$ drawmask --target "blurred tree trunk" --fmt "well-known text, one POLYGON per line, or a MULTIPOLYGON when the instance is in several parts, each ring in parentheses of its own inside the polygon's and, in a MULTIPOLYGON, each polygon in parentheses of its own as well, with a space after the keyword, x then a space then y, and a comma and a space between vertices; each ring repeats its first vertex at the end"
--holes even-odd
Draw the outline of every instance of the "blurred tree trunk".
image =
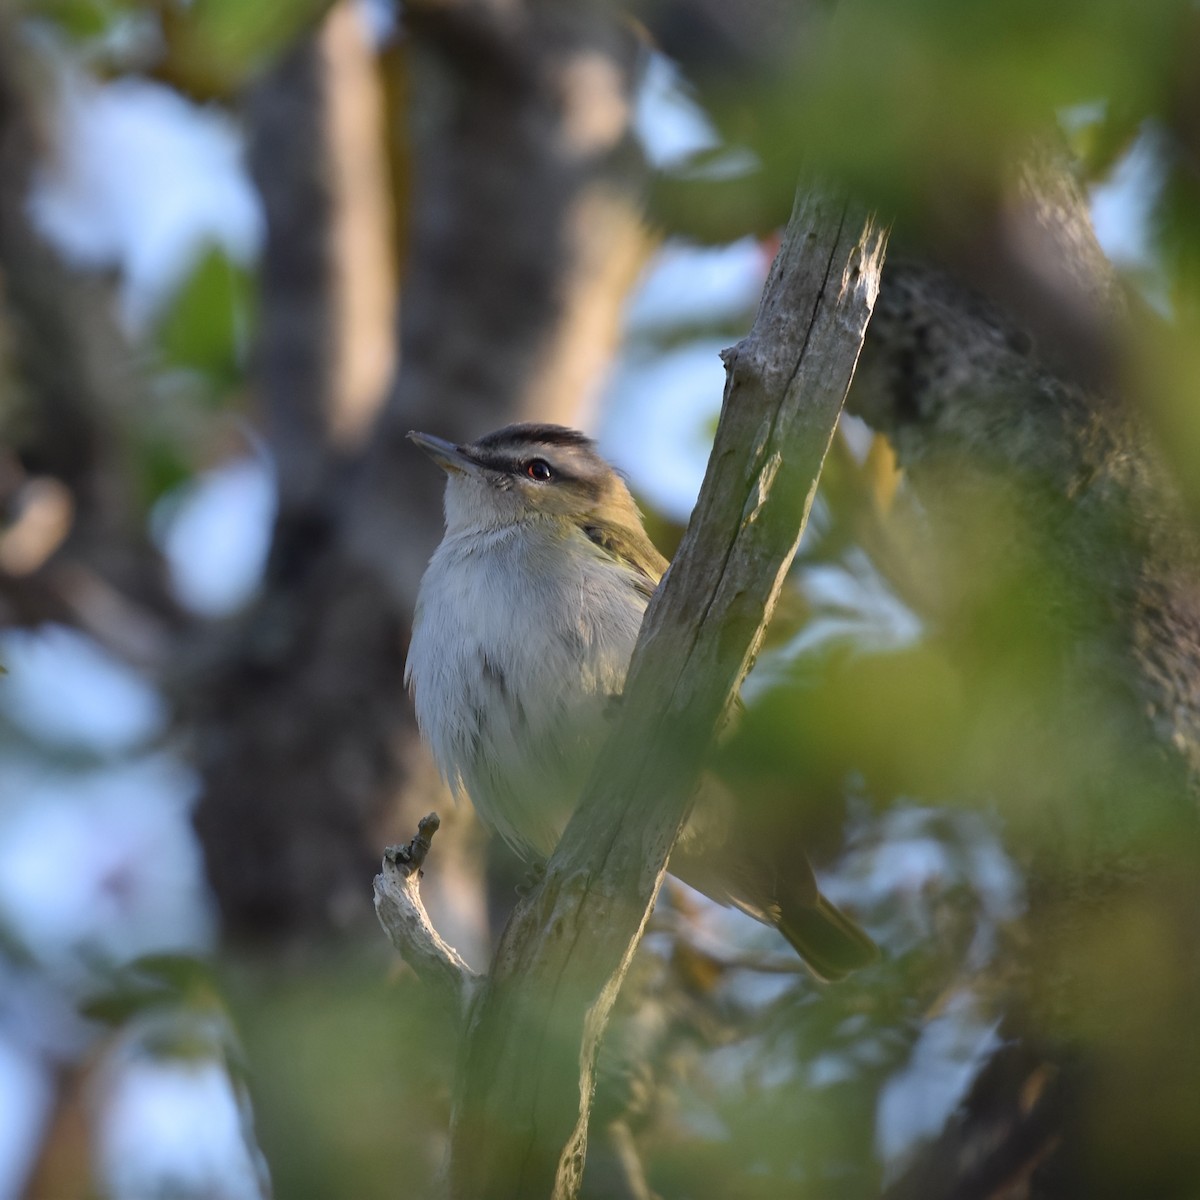
POLYGON ((366 330, 348 330, 339 307, 357 283, 338 271, 339 220, 354 219, 372 240, 375 263, 391 262, 390 233, 375 195, 382 183, 378 169, 354 180, 367 201, 353 210, 332 147, 334 70, 363 76, 359 119, 377 138, 364 149, 377 165, 383 161, 378 89, 372 90, 373 59, 346 11, 337 9, 318 33, 302 40, 253 90, 247 100, 252 168, 263 198, 268 230, 262 270, 262 330, 259 348, 259 393, 278 480, 279 505, 263 594, 233 630, 213 630, 198 674, 181 688, 205 785, 196 818, 214 888, 230 932, 268 936, 343 923, 359 906, 354 887, 373 859, 369 829, 401 768, 394 733, 404 720, 398 651, 404 626, 378 581, 346 561, 339 548, 340 490, 353 465, 356 448, 345 435, 348 403, 341 366, 352 351, 351 333, 390 346, 386 311, 366 330))
POLYGON ((133 440, 142 394, 130 350, 116 323, 111 286, 101 279, 79 280, 36 230, 30 218, 29 195, 36 168, 53 150, 53 79, 37 74, 42 63, 23 45, 16 25, 0 16, 0 484, 0 503, 8 521, 0 539, 0 624, 19 624, 55 620, 82 627, 110 649, 138 665, 160 666, 168 637, 183 619, 167 591, 162 565, 146 534, 133 440))
MULTIPOLYGON (((382 395, 347 392, 352 339, 363 340, 362 315, 378 311, 379 284, 367 274, 380 262, 395 261, 385 218, 389 205, 362 196, 377 187, 381 169, 348 158, 339 105, 353 92, 369 110, 379 105, 373 65, 364 47, 352 68, 343 49, 333 104, 332 56, 348 35, 336 12, 322 34, 296 49, 249 99, 256 173, 268 212, 260 386, 280 476, 280 508, 263 596, 229 639, 207 647, 201 660, 211 664, 187 688, 204 780, 197 822, 227 927, 235 933, 268 936, 333 929, 370 912, 370 878, 385 840, 398 840, 397 799, 412 778, 428 806, 431 772, 416 741, 401 676, 416 584, 441 531, 441 483, 406 446, 405 431, 420 426, 456 440, 520 418, 573 419, 595 385, 615 338, 618 308, 647 243, 621 165, 638 48, 629 33, 586 5, 416 4, 406 10, 406 151, 399 160, 410 208, 405 214, 396 382, 382 395), (376 306, 354 299, 360 286, 372 288, 376 306)), ((376 380, 383 352, 375 341, 359 353, 376 380)), ((386 161, 379 137, 360 148, 386 161)))
MULTIPOLYGON (((133 437, 143 393, 131 352, 117 324, 111 281, 79 278, 43 238, 31 219, 29 197, 34 174, 54 153, 54 82, 7 11, 0 15, 0 628, 56 622, 80 627, 111 652, 140 668, 159 669, 184 620, 167 589, 164 567, 146 532, 133 437)), ((83 1197, 92 1193, 91 1118, 85 1098, 93 1061, 55 1063, 47 1053, 41 1064, 54 1073, 54 1108, 45 1114, 44 1137, 24 1186, 27 1196, 83 1197)))

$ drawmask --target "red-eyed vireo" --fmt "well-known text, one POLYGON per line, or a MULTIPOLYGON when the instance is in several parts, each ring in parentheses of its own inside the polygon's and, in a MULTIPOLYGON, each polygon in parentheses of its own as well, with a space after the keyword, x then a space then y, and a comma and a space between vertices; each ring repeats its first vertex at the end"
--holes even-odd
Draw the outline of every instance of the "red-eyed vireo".
MULTIPOLYGON (((641 516, 622 478, 580 432, 549 424, 518 424, 460 446, 420 432, 408 436, 446 472, 445 533, 420 584, 406 672, 420 728, 452 790, 468 792, 483 823, 502 835, 526 861, 549 857, 589 774, 605 735, 605 715, 612 698, 621 692, 645 608, 667 565, 644 531, 641 516)), ((877 951, 868 935, 820 894, 802 848, 775 849, 757 862, 753 850, 721 835, 733 819, 733 802, 722 787, 704 784, 698 792, 696 808, 671 857, 670 871, 717 900, 778 928, 818 977, 834 981, 875 958, 877 951)))

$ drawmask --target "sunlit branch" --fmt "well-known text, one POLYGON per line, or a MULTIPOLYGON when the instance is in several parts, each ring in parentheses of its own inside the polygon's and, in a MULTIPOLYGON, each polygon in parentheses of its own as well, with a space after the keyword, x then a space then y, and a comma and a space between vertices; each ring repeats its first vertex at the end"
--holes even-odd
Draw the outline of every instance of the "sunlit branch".
POLYGON ((444 994, 457 1005, 462 1006, 470 996, 477 977, 457 951, 443 940, 431 922, 420 896, 422 868, 440 821, 436 813, 431 813, 420 821, 417 834, 407 845, 390 846, 385 851, 381 873, 374 879, 374 904, 380 922, 396 949, 424 983, 444 994))

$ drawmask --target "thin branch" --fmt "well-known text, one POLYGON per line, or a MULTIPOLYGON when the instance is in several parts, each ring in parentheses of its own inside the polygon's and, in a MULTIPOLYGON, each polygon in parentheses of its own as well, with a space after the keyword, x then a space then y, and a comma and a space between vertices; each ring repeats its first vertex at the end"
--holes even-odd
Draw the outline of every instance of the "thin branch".
POLYGON ((491 976, 473 1005, 452 1127, 448 1180, 452 1195, 463 1197, 573 1197, 579 1191, 598 1042, 661 883, 668 854, 686 817, 702 754, 753 659, 800 538, 878 288, 885 236, 873 220, 851 220, 842 204, 824 197, 799 197, 750 334, 726 355, 727 379, 721 420, 703 488, 679 554, 649 608, 631 668, 619 722, 538 889, 519 904, 501 940, 491 976))
POLYGON ((443 940, 431 923, 420 896, 420 882, 423 864, 431 846, 432 837, 441 824, 436 813, 430 813, 419 822, 417 835, 408 844, 386 847, 381 873, 374 879, 374 902, 377 915, 392 944, 425 984, 441 992, 461 1009, 470 996, 477 977, 457 951, 443 940))

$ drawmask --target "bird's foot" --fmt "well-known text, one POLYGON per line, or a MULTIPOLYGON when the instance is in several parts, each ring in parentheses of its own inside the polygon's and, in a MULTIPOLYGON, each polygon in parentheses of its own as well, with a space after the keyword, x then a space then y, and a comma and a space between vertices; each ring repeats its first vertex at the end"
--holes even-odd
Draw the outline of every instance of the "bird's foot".
POLYGON ((538 888, 544 879, 546 872, 546 865, 544 861, 530 865, 524 877, 517 885, 515 890, 518 896, 523 898, 538 888))

